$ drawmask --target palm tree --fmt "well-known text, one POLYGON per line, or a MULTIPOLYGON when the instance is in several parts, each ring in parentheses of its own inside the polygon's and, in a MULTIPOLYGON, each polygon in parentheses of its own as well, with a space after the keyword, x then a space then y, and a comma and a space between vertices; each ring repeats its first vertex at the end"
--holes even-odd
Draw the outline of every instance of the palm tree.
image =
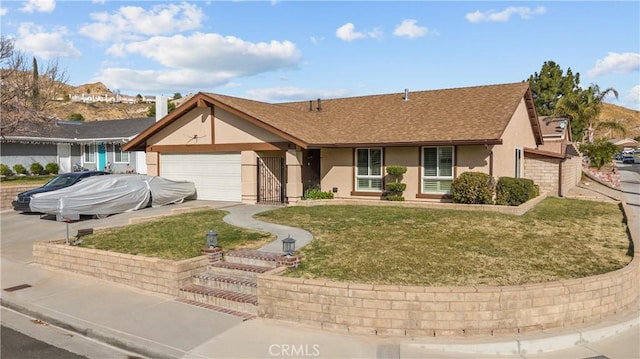
POLYGON ((604 98, 611 94, 618 98, 618 92, 613 88, 608 88, 601 91, 598 85, 592 85, 587 89, 562 97, 558 102, 555 109, 554 117, 569 117, 571 121, 573 139, 581 142, 584 138, 589 143, 593 143, 594 139, 594 134, 596 129, 607 129, 626 134, 626 128, 621 124, 615 121, 603 121, 599 119, 604 98))

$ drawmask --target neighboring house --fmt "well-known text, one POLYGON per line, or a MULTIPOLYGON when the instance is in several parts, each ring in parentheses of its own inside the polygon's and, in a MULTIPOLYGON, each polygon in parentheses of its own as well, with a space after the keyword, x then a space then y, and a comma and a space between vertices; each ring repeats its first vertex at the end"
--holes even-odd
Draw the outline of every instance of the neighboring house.
POLYGON ((619 147, 623 150, 632 150, 636 148, 640 147, 640 142, 636 141, 635 139, 630 138, 626 138, 622 139, 612 139, 608 141, 619 147))
POLYGON ((292 203, 300 200, 307 189, 318 186, 324 191, 332 191, 335 198, 380 200, 383 196, 385 187, 385 165, 402 165, 409 168, 401 180, 408 186, 402 195, 408 200, 448 201, 453 180, 465 171, 480 171, 494 176, 532 177, 525 165, 527 151, 537 150, 544 141, 528 83, 508 84, 333 99, 273 104, 210 93, 198 93, 126 144, 123 151, 146 151, 147 173, 177 180, 195 181, 199 199, 267 203, 292 203))
POLYGON ((1 158, 0 162, 7 165, 11 168, 16 164, 21 164, 28 169, 32 163, 37 162, 44 166, 48 163, 58 163, 61 173, 73 171, 76 163, 89 170, 103 170, 109 161, 113 173, 126 172, 127 164, 138 173, 146 173, 146 166, 143 154, 126 152, 121 148, 124 144, 143 130, 155 123, 155 118, 137 118, 133 119, 111 120, 86 122, 68 121, 58 121, 47 126, 39 125, 8 136, 3 136, 1 142, 1 158))
POLYGON ((580 180, 582 173, 582 156, 572 140, 569 120, 565 118, 540 117, 539 121, 544 143, 535 149, 526 148, 524 153, 526 178, 530 178, 539 185, 541 190, 560 197, 565 196, 580 180))

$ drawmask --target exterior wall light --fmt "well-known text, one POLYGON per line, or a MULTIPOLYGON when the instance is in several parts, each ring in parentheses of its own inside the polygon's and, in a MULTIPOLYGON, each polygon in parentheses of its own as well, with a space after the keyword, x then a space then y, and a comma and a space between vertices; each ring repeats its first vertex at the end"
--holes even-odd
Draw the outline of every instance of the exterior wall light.
POLYGON ((295 242, 297 241, 289 236, 286 236, 288 237, 282 240, 283 247, 283 251, 287 256, 291 256, 292 254, 295 250, 295 242))
POLYGON ((213 230, 210 230, 210 231, 206 233, 206 244, 208 248, 212 249, 216 247, 217 247, 218 236, 218 232, 213 230))

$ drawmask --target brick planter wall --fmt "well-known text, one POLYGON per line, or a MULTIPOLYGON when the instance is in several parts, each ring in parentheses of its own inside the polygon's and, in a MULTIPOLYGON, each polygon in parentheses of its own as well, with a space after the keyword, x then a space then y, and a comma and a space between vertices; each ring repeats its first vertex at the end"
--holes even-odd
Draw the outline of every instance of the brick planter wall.
MULTIPOLYGON (((598 322, 616 314, 637 312, 640 304, 640 245, 637 238, 631 238, 635 244, 634 258, 626 267, 610 273, 584 278, 518 286, 440 287, 426 287, 360 284, 282 277, 272 273, 258 276, 258 316, 297 322, 318 327, 356 333, 383 335, 418 336, 444 336, 495 335, 526 332, 598 322)), ((625 203, 625 212, 629 213, 625 203)))
POLYGON ((39 187, 40 186, 26 185, 21 186, 4 186, 0 187, 0 210, 11 209, 12 207, 11 203, 18 193, 39 187))
POLYGON ((33 258, 36 263, 61 269, 72 271, 76 273, 86 275, 151 291, 174 296, 178 296, 178 289, 191 281, 192 275, 205 271, 208 261, 206 255, 180 261, 175 261, 131 255, 66 245, 63 239, 56 241, 46 241, 34 243, 33 250, 33 258))

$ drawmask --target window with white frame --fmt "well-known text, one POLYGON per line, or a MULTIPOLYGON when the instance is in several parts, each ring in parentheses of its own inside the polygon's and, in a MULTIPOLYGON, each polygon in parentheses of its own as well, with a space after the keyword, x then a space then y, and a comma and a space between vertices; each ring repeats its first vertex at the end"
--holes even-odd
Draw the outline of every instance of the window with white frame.
POLYGON ((85 163, 94 163, 96 162, 96 158, 97 146, 94 142, 90 144, 86 144, 83 146, 84 160, 85 163))
POLYGON ((516 148, 515 151, 515 178, 520 178, 521 176, 522 156, 522 149, 520 148, 516 148))
POLYGON ((451 194, 451 187, 454 177, 454 171, 453 167, 454 161, 454 147, 450 146, 444 147, 423 147, 422 152, 422 193, 447 194, 451 194))
POLYGON ((114 162, 117 163, 129 163, 129 152, 123 151, 122 150, 122 145, 120 144, 114 144, 113 146, 114 158, 114 162))
POLYGON ((360 148, 356 150, 356 162, 357 166, 356 171, 356 191, 380 192, 383 188, 382 161, 382 148, 360 148))

